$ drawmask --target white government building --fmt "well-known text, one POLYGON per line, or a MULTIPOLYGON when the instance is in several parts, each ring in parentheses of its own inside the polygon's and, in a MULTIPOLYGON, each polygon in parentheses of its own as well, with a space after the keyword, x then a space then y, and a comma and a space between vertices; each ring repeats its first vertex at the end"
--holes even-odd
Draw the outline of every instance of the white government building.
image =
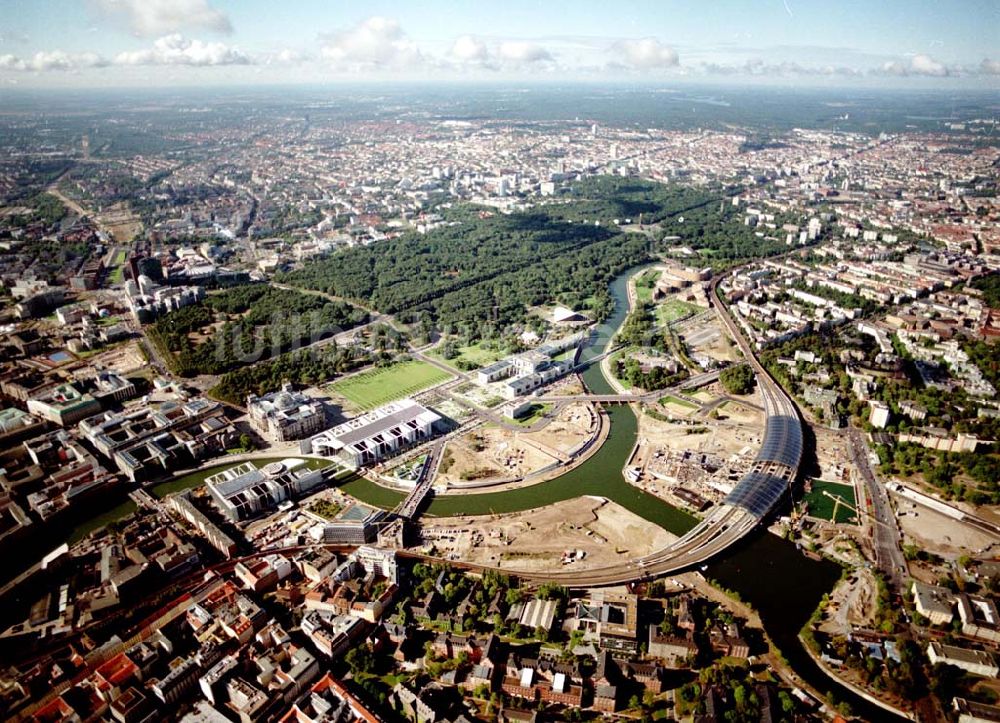
POLYGON ((441 422, 441 416, 410 399, 403 399, 378 408, 300 442, 300 453, 335 457, 354 468, 372 464, 433 436, 435 426, 441 422))
POLYGON ((291 458, 268 464, 259 469, 253 462, 245 462, 208 477, 205 481, 205 485, 221 512, 232 521, 246 520, 275 507, 280 503, 300 496, 321 484, 323 480, 322 469, 309 469, 301 459, 291 458))

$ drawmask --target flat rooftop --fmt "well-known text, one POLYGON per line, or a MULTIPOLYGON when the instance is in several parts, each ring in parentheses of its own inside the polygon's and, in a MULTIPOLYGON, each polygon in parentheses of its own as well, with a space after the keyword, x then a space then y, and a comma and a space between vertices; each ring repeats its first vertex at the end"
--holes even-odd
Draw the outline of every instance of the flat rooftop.
POLYGON ((333 437, 345 446, 355 444, 399 426, 424 421, 431 424, 441 419, 438 415, 410 399, 404 399, 389 404, 328 430, 323 436, 333 437))

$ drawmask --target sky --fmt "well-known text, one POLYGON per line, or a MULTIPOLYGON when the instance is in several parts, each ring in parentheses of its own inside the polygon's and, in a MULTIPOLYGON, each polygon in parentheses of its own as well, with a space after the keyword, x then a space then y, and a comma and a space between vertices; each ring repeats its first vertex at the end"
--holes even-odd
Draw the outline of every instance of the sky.
POLYGON ((0 87, 134 87, 345 82, 579 82, 777 84, 791 86, 953 88, 1000 89, 1000 0, 560 0, 481 2, 474 0, 429 0, 353 2, 342 0, 0 0, 0 87))

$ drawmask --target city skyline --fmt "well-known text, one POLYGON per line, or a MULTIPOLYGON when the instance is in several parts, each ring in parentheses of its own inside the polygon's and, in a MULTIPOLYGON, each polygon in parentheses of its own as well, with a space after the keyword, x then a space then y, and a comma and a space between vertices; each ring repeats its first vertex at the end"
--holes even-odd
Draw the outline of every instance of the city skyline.
POLYGON ((343 82, 585 82, 770 84, 796 86, 995 89, 1000 83, 1000 54, 997 47, 1000 6, 974 1, 947 4, 890 2, 871 7, 858 1, 833 5, 789 0, 750 4, 727 2, 706 7, 683 3, 624 3, 611 12, 592 4, 565 6, 520 2, 509 3, 501 12, 488 12, 481 6, 450 7, 447 3, 376 2, 347 8, 311 1, 278 6, 257 1, 238 3, 221 0, 53 0, 35 3, 3 0, 6 27, 0 33, 0 87, 126 87, 244 85, 343 82))

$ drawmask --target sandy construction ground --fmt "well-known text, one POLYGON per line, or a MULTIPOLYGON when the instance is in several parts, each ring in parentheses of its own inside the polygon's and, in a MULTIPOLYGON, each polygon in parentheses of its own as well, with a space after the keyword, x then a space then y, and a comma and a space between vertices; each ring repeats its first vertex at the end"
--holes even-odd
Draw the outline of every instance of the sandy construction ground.
POLYGON ((129 342, 99 353, 89 359, 92 364, 97 364, 116 373, 125 375, 150 368, 144 356, 140 350, 138 342, 129 342))
POLYGON ((861 568, 857 570, 846 579, 839 583, 830 594, 830 603, 826 611, 826 617, 820 628, 824 632, 835 635, 847 635, 854 627, 873 628, 875 623, 875 581, 870 570, 861 568))
POLYGON ((817 456, 820 466, 820 476, 823 479, 851 484, 851 471, 853 467, 850 457, 850 446, 847 438, 837 431, 818 425, 813 425, 812 430, 815 435, 817 456))
POLYGON ((585 393, 585 389, 580 377, 575 373, 553 383, 545 388, 545 395, 571 396, 585 393))
POLYGON ((728 421, 720 423, 707 419, 697 425, 704 432, 696 434, 687 433, 693 428, 690 424, 676 424, 657 420, 646 414, 640 415, 639 436, 641 446, 675 451, 692 450, 716 454, 725 458, 738 453, 748 446, 756 453, 760 445, 763 423, 763 414, 755 411, 745 424, 734 424, 728 421))
POLYGON ((556 457, 545 452, 537 446, 521 440, 521 433, 498 427, 481 426, 448 441, 446 445, 442 463, 435 482, 461 485, 472 481, 507 480, 521 477, 558 461, 556 457))
POLYGON ((615 563, 645 555, 668 545, 676 536, 626 510, 616 503, 594 497, 581 497, 534 510, 489 517, 423 518, 421 529, 426 544, 433 543, 442 556, 511 569, 530 570, 590 568, 615 563), (565 552, 580 550, 585 553, 583 559, 564 565, 560 564, 565 552))
POLYGON ((760 411, 736 401, 726 401, 717 408, 720 420, 729 422, 734 424, 747 425, 753 424, 761 420, 762 416, 760 411))
POLYGON ((118 243, 127 243, 143 230, 142 221, 133 213, 126 203, 118 203, 109 207, 97 215, 97 221, 105 227, 118 243))
POLYGON ((904 543, 911 543, 920 548, 947 558, 955 558, 964 554, 975 556, 981 554, 985 549, 994 545, 997 541, 994 537, 978 531, 971 527, 924 507, 919 506, 895 495, 893 500, 897 508, 897 517, 904 535, 904 543))
POLYGON ((693 415, 699 412, 697 408, 675 401, 666 400, 664 397, 660 404, 668 413, 674 417, 685 418, 693 415))
POLYGON ((737 361, 742 358, 742 354, 722 329, 717 319, 705 324, 696 325, 684 330, 681 335, 690 353, 704 355, 719 361, 737 361))
POLYGON ((598 424, 597 414, 592 405, 588 403, 566 405, 560 409, 555 419, 544 427, 541 431, 522 434, 523 438, 529 441, 552 449, 563 454, 568 455, 596 433, 598 424))

